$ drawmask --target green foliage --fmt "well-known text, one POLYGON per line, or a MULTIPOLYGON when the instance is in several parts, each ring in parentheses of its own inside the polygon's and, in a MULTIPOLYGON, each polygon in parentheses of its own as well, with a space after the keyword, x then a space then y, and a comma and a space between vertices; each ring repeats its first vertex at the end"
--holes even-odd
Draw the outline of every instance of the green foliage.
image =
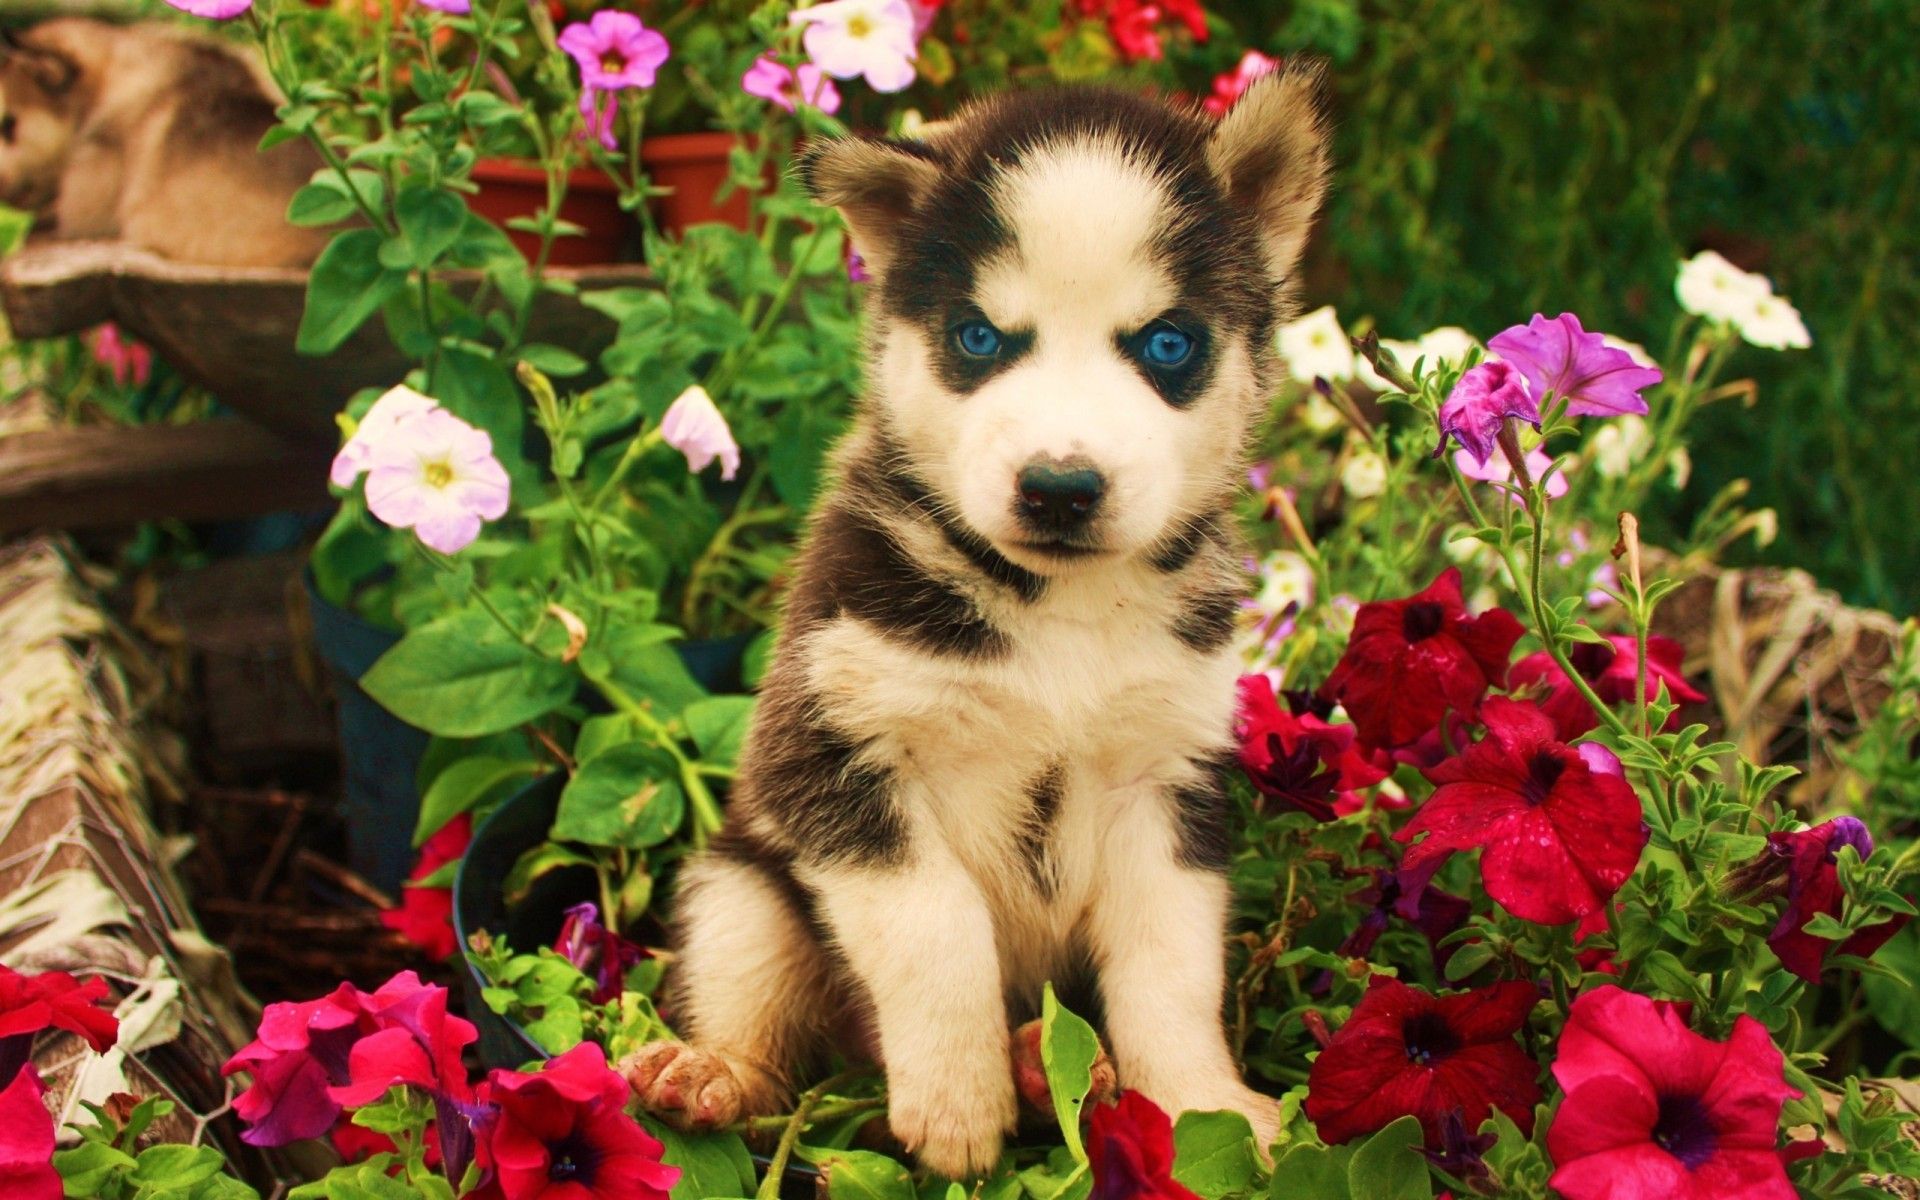
POLYGON ((1693 482, 1661 503, 1653 538, 1672 543, 1736 477, 1753 479, 1752 501, 1781 513, 1781 538, 1767 556, 1803 566, 1856 601, 1908 613, 1920 605, 1920 577, 1901 566, 1920 558, 1920 529, 1884 497, 1912 494, 1903 464, 1920 455, 1920 409, 1904 382, 1906 313, 1920 310, 1920 220, 1914 219, 1915 165, 1904 149, 1920 137, 1920 82, 1910 48, 1920 37, 1920 10, 1906 4, 1784 0, 1671 6, 1543 3, 1433 6, 1397 0, 1331 0, 1281 5, 1225 0, 1213 5, 1240 38, 1271 53, 1332 55, 1337 167, 1326 220, 1305 274, 1304 295, 1350 315, 1373 314, 1386 334, 1408 338, 1436 325, 1459 324, 1484 338, 1534 311, 1565 312, 1659 350, 1677 311, 1671 282, 1676 261, 1706 246, 1769 275, 1805 314, 1814 345, 1804 352, 1742 351, 1734 369, 1759 383, 1757 408, 1720 404, 1702 416, 1693 482))
POLYGON ((53 1162, 69 1198, 92 1200, 259 1200, 255 1190, 230 1175, 224 1154, 212 1146, 162 1143, 135 1150, 152 1124, 174 1112, 173 1102, 151 1096, 137 1103, 122 1123, 98 1106, 86 1105, 93 1122, 72 1126, 80 1139, 78 1146, 55 1151, 53 1162))

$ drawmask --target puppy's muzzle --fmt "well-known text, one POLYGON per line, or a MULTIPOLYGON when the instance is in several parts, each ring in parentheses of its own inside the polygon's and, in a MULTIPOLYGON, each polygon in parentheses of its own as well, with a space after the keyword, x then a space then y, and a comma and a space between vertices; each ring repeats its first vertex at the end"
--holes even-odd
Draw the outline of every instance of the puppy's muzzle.
POLYGON ((1106 481, 1100 472, 1084 460, 1048 460, 1030 462, 1018 475, 1016 508, 1021 525, 1031 533, 1050 539, 1066 538, 1088 525, 1100 507, 1106 491, 1106 481))

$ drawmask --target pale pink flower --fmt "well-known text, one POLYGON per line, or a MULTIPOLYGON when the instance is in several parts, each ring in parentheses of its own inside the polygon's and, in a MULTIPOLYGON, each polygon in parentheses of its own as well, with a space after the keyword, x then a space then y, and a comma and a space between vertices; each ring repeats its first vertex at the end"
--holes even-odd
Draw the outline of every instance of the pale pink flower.
POLYGON ((841 104, 841 98, 831 79, 814 63, 803 64, 796 70, 780 62, 770 54, 762 54, 741 80, 742 89, 749 94, 768 100, 788 112, 794 112, 799 102, 829 114, 836 112, 841 104))
POLYGON ((370 468, 377 447, 395 441, 403 424, 439 408, 436 401, 404 385, 398 385, 382 395, 352 430, 348 439, 332 461, 329 478, 335 487, 350 488, 359 477, 370 468))
POLYGON ((732 481, 740 464, 740 452, 726 420, 703 388, 697 385, 687 389, 669 408, 661 423, 661 434, 666 443, 686 456, 690 472, 699 473, 717 458, 721 461, 723 481, 732 481))
POLYGON ((476 540, 483 522, 500 518, 508 509, 510 486, 505 470, 493 454, 489 434, 438 408, 397 424, 392 435, 374 445, 366 486, 367 506, 374 516, 392 527, 412 529, 426 546, 452 555, 476 540))
POLYGON ((840 79, 863 77, 874 90, 887 93, 901 91, 914 81, 916 73, 913 61, 917 55, 914 12, 906 0, 831 0, 790 13, 789 22, 806 27, 802 43, 813 62, 828 74, 840 79))
POLYGON ((417 0, 422 6, 443 13, 453 15, 468 15, 471 11, 471 0, 417 0))
MULTIPOLYGON (((1513 481, 1512 469, 1503 452, 1494 454, 1483 464, 1476 462, 1471 453, 1465 450, 1456 450, 1453 461, 1463 476, 1480 481, 1509 483, 1513 481)), ((1536 448, 1526 453, 1525 462, 1530 477, 1538 481, 1554 460, 1541 449, 1536 448)), ((1557 498, 1566 494, 1569 489, 1564 463, 1547 481, 1546 493, 1549 498, 1557 498)), ((1508 494, 1515 503, 1521 503, 1519 497, 1508 494)))

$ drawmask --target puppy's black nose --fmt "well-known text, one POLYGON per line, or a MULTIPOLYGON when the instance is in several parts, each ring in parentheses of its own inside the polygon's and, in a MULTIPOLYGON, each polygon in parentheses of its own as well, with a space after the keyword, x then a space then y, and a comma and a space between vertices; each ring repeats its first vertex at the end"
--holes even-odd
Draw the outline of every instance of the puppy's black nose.
POLYGON ((1100 505, 1106 482, 1098 471, 1080 462, 1041 461, 1030 464, 1018 476, 1019 510, 1021 518, 1029 527, 1042 532, 1064 532, 1084 523, 1100 505))

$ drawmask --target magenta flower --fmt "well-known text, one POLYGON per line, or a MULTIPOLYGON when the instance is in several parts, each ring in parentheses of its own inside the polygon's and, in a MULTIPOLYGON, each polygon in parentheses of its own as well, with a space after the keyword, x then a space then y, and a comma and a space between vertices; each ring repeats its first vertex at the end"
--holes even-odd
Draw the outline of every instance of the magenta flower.
POLYGON ((451 15, 468 15, 471 10, 471 0, 417 0, 422 6, 439 12, 451 15))
POLYGON ((1602 334, 1584 331, 1577 317, 1566 312, 1550 320, 1536 313, 1527 326, 1513 326, 1490 339, 1487 347, 1512 364, 1527 378, 1536 401, 1544 401, 1550 393, 1568 402, 1568 414, 1604 416, 1647 413, 1648 407, 1640 392, 1659 383, 1664 378, 1659 368, 1640 366, 1628 351, 1607 346, 1602 334))
POLYGON ((600 923, 598 906, 591 900, 566 909, 564 923, 553 950, 576 968, 595 979, 596 988, 592 998, 595 1004, 606 1004, 618 999, 623 993, 626 973, 630 968, 649 957, 648 951, 600 923))
POLYGON ((638 15, 606 8, 594 14, 589 21, 570 24, 559 36, 558 45, 575 59, 581 71, 583 88, 605 92, 652 87, 658 70, 669 58, 670 48, 667 39, 657 31, 647 29, 638 15))
POLYGON ((221 1073, 248 1072, 253 1082, 234 1102, 234 1110, 247 1125, 240 1140, 254 1146, 275 1147, 328 1134, 346 1108, 368 1104, 396 1084, 410 1084, 463 1101, 471 1094, 460 1056, 477 1037, 475 1026, 446 1012, 447 989, 425 984, 411 971, 398 974, 370 995, 347 983, 317 1001, 271 1003, 263 1013, 255 1040, 227 1061, 221 1073))
POLYGON ((165 0, 170 6, 192 15, 215 20, 228 20, 243 14, 252 7, 253 0, 165 0))
POLYGON ((55 1120, 43 1100, 46 1088, 36 1068, 30 1062, 17 1068, 11 1079, 0 1079, 0 1183, 4 1183, 12 1200, 61 1200, 63 1193, 62 1179, 52 1163, 56 1142, 55 1120))
POLYGON ((144 386, 151 376, 152 350, 139 342, 127 338, 115 324, 107 323, 96 328, 90 340, 90 349, 96 361, 107 367, 115 383, 122 386, 144 386))
POLYGON ((618 144, 613 132, 614 104, 609 101, 612 94, 630 88, 650 88, 656 80, 657 72, 670 56, 670 46, 663 34, 646 28, 640 18, 630 13, 609 9, 596 12, 589 21, 570 24, 559 36, 558 45, 575 59, 583 76, 580 108, 588 136, 595 138, 608 150, 615 150, 618 144))
POLYGON ((806 63, 796 69, 788 67, 769 54, 762 54, 741 80, 742 89, 749 94, 766 99, 791 114, 801 102, 828 114, 836 112, 841 104, 840 94, 830 78, 814 63, 806 63))
POLYGON ((1480 364, 1463 374, 1441 406, 1438 416, 1442 451, 1450 435, 1483 468, 1493 452, 1503 426, 1510 419, 1518 419, 1540 429, 1539 404, 1526 376, 1512 363, 1491 360, 1480 364))
POLYGON ((1834 942, 1806 932, 1806 927, 1816 916, 1841 917, 1844 907, 1844 891, 1838 875, 1837 856, 1842 846, 1852 846, 1863 860, 1873 854, 1874 842, 1868 828, 1856 817, 1841 816, 1804 830, 1769 834, 1767 850, 1736 870, 1728 885, 1737 893, 1759 901, 1784 893, 1787 901, 1778 922, 1768 937, 1768 944, 1786 969, 1809 983, 1818 984, 1830 954, 1870 957, 1908 922, 1904 915, 1858 930, 1845 940, 1834 942))

